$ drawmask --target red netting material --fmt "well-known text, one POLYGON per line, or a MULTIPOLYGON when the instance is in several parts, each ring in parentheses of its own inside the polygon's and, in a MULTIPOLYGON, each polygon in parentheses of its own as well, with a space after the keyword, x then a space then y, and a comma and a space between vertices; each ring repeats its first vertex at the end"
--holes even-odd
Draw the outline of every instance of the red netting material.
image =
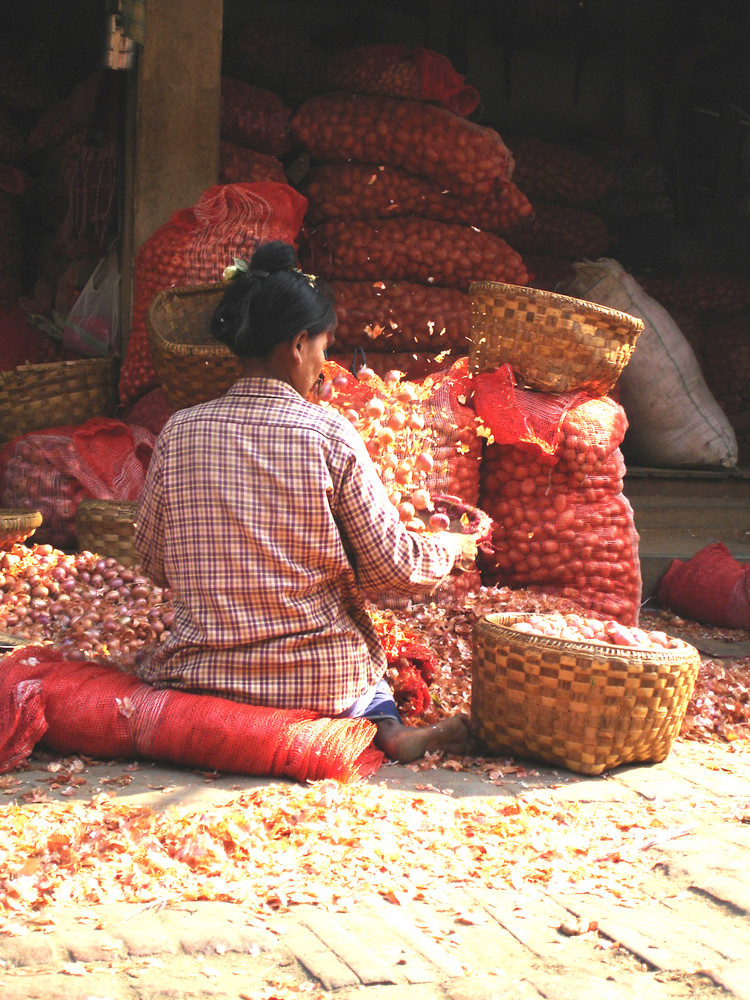
POLYGON ((409 216, 401 218, 325 222, 312 232, 301 251, 312 272, 328 279, 380 281, 384 280, 405 281, 458 289, 466 293, 473 281, 489 280, 524 285, 528 283, 528 275, 520 255, 499 236, 467 226, 409 216))
POLYGON ((5 506, 40 510, 44 519, 35 539, 64 547, 74 542, 76 537, 76 511, 80 500, 86 497, 99 500, 135 500, 140 497, 155 441, 154 435, 147 428, 104 417, 96 417, 77 427, 62 427, 26 434, 8 443, 0 453, 0 471, 2 475, 2 502, 5 506))
POLYGON ((122 405, 131 403, 159 384, 152 362, 145 321, 148 307, 158 292, 171 286, 189 286, 219 281, 226 266, 236 257, 249 259, 259 243, 277 239, 295 245, 307 205, 307 200, 287 184, 264 182, 217 185, 205 190, 194 207, 178 211, 140 247, 135 263, 133 317, 125 359, 120 373, 119 394, 122 405))
POLYGON ((304 192, 309 201, 307 221, 313 224, 338 219, 385 218, 408 215, 471 226, 502 235, 533 216, 533 206, 512 181, 482 198, 455 197, 437 181, 392 166, 351 162, 343 164, 318 164, 313 166, 304 178, 304 192))
POLYGON ((641 583, 638 544, 632 509, 622 492, 625 467, 619 448, 628 425, 623 408, 608 396, 597 400, 582 392, 558 395, 512 389, 512 372, 506 368, 476 379, 475 403, 478 414, 494 437, 482 459, 479 504, 495 520, 491 541, 480 545, 479 565, 484 584, 536 589, 569 598, 595 613, 631 626, 637 624, 640 609, 641 583))
POLYGON ((674 559, 659 585, 658 596, 661 604, 690 619, 712 625, 729 628, 750 629, 750 567, 734 558, 725 544, 718 542, 705 547, 688 560, 674 559))
POLYGON ((354 47, 334 56, 329 62, 326 73, 327 88, 397 98, 429 101, 439 103, 456 114, 467 115, 477 108, 480 98, 476 89, 466 84, 464 76, 457 72, 447 57, 422 46, 411 48, 404 45, 378 43, 354 47))
POLYGON ((338 162, 383 163, 403 168, 412 173, 433 178, 458 196, 483 197, 510 180, 514 164, 510 151, 496 131, 464 119, 443 108, 413 100, 335 92, 311 98, 298 108, 292 120, 292 128, 296 142, 320 162, 338 162))
POLYGON ((344 781, 375 773, 384 756, 371 745, 376 726, 366 719, 333 719, 306 712, 257 707, 213 696, 155 689, 113 666, 66 661, 50 647, 29 646, 13 652, 0 663, 0 773, 16 766, 26 758, 38 739, 58 754, 81 753, 100 758, 140 757, 228 773, 285 776, 302 782, 333 778, 344 781))

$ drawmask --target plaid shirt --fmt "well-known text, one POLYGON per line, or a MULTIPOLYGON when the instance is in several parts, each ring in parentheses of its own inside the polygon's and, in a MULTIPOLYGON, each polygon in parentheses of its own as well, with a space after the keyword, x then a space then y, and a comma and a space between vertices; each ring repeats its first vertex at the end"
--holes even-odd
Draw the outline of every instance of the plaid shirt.
POLYGON ((175 597, 175 621, 169 637, 138 668, 143 679, 157 686, 199 690, 259 705, 309 709, 333 716, 346 709, 382 676, 387 665, 383 649, 365 607, 365 595, 389 590, 404 594, 431 589, 449 572, 460 553, 454 536, 418 536, 404 529, 357 431, 337 412, 309 403, 281 380, 242 377, 224 397, 176 413, 161 431, 150 466, 137 525, 136 544, 143 570, 157 583, 170 585, 175 597))

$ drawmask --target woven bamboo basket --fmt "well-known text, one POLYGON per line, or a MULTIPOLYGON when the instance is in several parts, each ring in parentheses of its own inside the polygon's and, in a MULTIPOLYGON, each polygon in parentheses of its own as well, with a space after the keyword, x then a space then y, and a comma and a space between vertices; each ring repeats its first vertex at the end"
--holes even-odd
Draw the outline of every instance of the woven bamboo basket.
POLYGON ((472 715, 478 724, 479 734, 493 752, 506 753, 562 766, 577 773, 595 775, 626 762, 659 762, 667 757, 683 720, 700 666, 700 654, 691 646, 658 652, 642 649, 565 641, 516 631, 509 626, 523 615, 493 614, 481 619, 474 628, 472 715))
POLYGON ((0 444, 25 433, 65 425, 80 425, 95 416, 113 416, 117 405, 117 359, 113 356, 19 366, 14 371, 0 372, 0 444))
POLYGON ((10 633, 0 632, 0 657, 3 657, 24 646, 31 644, 31 640, 14 636, 10 633))
POLYGON ((198 286, 169 288, 157 294, 152 301, 147 312, 146 321, 153 364, 170 403, 176 410, 222 396, 241 373, 241 366, 237 357, 224 345, 215 340, 210 332, 210 319, 223 295, 226 286, 222 283, 198 286))
POLYGON ((79 504, 76 513, 76 522, 78 545, 79 551, 89 551, 105 557, 115 557, 121 564, 134 565, 138 560, 134 545, 135 525, 137 521, 139 506, 138 501, 102 501, 84 498, 79 504))
POLYGON ((469 357, 469 368, 475 373, 488 372, 509 363, 519 384, 535 390, 557 393, 585 390, 600 397, 611 391, 629 360, 644 325, 639 318, 587 301, 542 290, 498 282, 482 281, 471 284, 472 342, 469 357))
POLYGON ((41 512, 12 508, 0 508, 0 549, 8 549, 32 536, 43 520, 41 512))

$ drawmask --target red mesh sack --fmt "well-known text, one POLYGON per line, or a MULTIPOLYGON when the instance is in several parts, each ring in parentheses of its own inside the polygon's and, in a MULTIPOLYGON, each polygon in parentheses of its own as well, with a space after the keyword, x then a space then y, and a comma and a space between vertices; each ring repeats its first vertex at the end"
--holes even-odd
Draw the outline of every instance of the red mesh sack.
POLYGON ((733 414, 750 410, 750 318, 743 316, 710 326, 704 341, 702 365, 707 384, 726 413, 733 414))
POLYGON ((491 232, 502 233, 533 215, 533 207, 512 181, 481 199, 456 198, 435 181, 392 166, 355 163, 342 164, 321 164, 312 167, 304 177, 303 191, 309 201, 307 222, 314 223, 338 219, 366 219, 410 215, 473 226, 491 232))
POLYGON ((283 165, 276 157, 237 145, 222 139, 220 143, 220 184, 249 183, 271 181, 285 184, 287 180, 283 165))
POLYGON ((175 412, 163 388, 159 387, 152 390, 136 401, 123 415, 124 422, 147 428, 150 432, 156 436, 160 433, 170 416, 175 412))
POLYGON ((66 97, 50 106, 38 119, 28 135, 28 153, 37 156, 50 151, 61 145, 73 135, 91 127, 95 117, 98 99, 104 84, 105 70, 96 70, 76 85, 66 97))
POLYGON ((100 500, 135 500, 140 497, 154 444, 154 437, 147 429, 107 418, 95 417, 79 427, 61 427, 26 434, 6 444, 0 453, 0 471, 2 475, 2 506, 40 510, 44 521, 35 534, 35 540, 63 547, 70 546, 76 540, 76 511, 81 500, 87 497, 100 500))
POLYGON ((590 156, 545 140, 532 137, 516 137, 512 142, 513 154, 516 164, 514 179, 533 202, 537 199, 559 202, 573 206, 595 205, 615 182, 615 177, 604 167, 590 156))
POLYGON ((66 661, 51 647, 29 645, 4 659, 0 676, 0 772, 20 764, 40 736, 47 747, 59 754, 83 754, 102 759, 137 757, 229 773, 284 776, 301 782, 332 778, 345 781, 372 774, 379 767, 384 755, 370 746, 376 726, 367 719, 331 719, 311 713, 257 707, 217 697, 154 688, 111 665, 66 661))
POLYGON ((325 89, 325 58, 321 49, 313 43, 302 28, 288 19, 281 21, 254 16, 252 20, 235 26, 224 32, 223 64, 228 75, 270 90, 296 105, 313 94, 325 89))
POLYGON ((402 45, 378 43, 351 48, 330 58, 326 72, 327 89, 398 98, 435 102, 460 115, 468 115, 477 108, 480 99, 477 90, 465 83, 465 78, 456 71, 447 57, 422 46, 412 48, 402 45))
POLYGON ((471 308, 468 294, 457 289, 430 286, 411 282, 391 281, 332 281, 338 323, 336 331, 336 350, 361 347, 378 352, 431 351, 435 353, 452 350, 458 353, 467 353, 471 342, 471 308))
POLYGON ((19 120, 3 107, 0 105, 0 162, 14 164, 20 163, 27 157, 27 135, 28 129, 21 124, 19 120))
POLYGON ((476 376, 475 407, 492 436, 482 458, 479 503, 495 521, 491 541, 481 546, 478 562, 484 584, 528 588, 568 598, 598 614, 628 625, 637 625, 640 606, 641 584, 638 544, 632 509, 622 492, 625 467, 619 447, 628 425, 623 409, 610 398, 592 399, 585 392, 558 396, 513 389, 507 366, 498 373, 476 376), (497 392, 491 384, 494 376, 500 384, 497 392))
POLYGON ((534 217, 523 221, 508 233, 508 238, 522 254, 532 253, 573 260, 596 259, 605 255, 609 246, 609 234, 606 223, 599 215, 588 210, 534 200, 534 217))
POLYGON ((37 329, 29 323, 24 312, 17 306, 0 306, 0 342, 2 349, 0 356, 0 371, 12 371, 18 366, 28 363, 38 363, 40 359, 42 336, 37 329))
POLYGON ((564 294, 567 287, 575 278, 576 272, 570 260, 548 255, 524 253, 523 258, 530 275, 528 285, 532 287, 549 291, 558 291, 564 294))
POLYGON ((362 163, 381 163, 402 168, 415 174, 433 178, 456 195, 481 198, 510 181, 514 161, 509 150, 497 132, 455 115, 446 109, 416 101, 358 95, 337 92, 313 97, 298 109, 292 120, 292 130, 297 143, 322 162, 344 163, 352 160, 362 163))
POLYGON ((499 236, 467 227, 427 220, 413 216, 398 219, 358 220, 325 223, 309 234, 301 253, 308 270, 330 279, 383 281, 387 280, 412 282, 454 288, 467 292, 472 281, 491 280, 525 285, 529 279, 520 255, 499 236))
POLYGON ((222 139, 274 157, 280 156, 290 149, 290 124, 292 112, 274 92, 241 81, 221 76, 220 133, 222 139))
POLYGON ((737 274, 695 270, 664 278, 657 278, 649 276, 638 277, 638 281, 646 292, 668 310, 709 311, 724 313, 740 312, 750 307, 750 278, 737 274))
POLYGON ((306 210, 307 200, 287 184, 267 183, 220 185, 206 189, 194 207, 176 212, 139 249, 135 262, 133 314, 130 337, 120 375, 120 402, 126 406, 160 383, 153 368, 145 321, 147 310, 156 293, 171 286, 187 286, 218 281, 233 257, 249 258, 259 243, 276 239, 295 244, 306 210))
POLYGON ((21 224, 15 198, 0 191, 0 303, 15 304, 22 290, 22 275, 23 253, 21 224))
POLYGON ((51 104, 54 94, 46 67, 46 53, 41 46, 34 44, 19 44, 9 31, 0 48, 0 104, 14 112, 25 114, 38 113, 51 104))
POLYGON ((432 382, 433 388, 426 404, 426 418, 434 429, 434 446, 435 466, 428 479, 430 491, 457 497, 467 504, 475 506, 479 500, 480 467, 483 449, 483 439, 479 436, 476 413, 470 401, 473 380, 469 377, 467 357, 456 360, 448 370, 430 377, 427 383, 432 382))
POLYGON ((735 559, 723 543, 717 542, 703 548, 691 558, 686 561, 675 559, 658 585, 658 597, 660 604, 691 620, 721 627, 750 630, 750 566, 735 559))

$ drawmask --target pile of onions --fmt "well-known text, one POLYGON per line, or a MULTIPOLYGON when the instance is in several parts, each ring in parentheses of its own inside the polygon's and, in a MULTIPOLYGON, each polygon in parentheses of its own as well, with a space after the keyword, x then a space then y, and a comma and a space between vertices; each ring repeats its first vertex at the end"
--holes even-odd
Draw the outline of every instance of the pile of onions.
POLYGON ((432 435, 420 410, 420 400, 431 390, 428 386, 403 380, 399 371, 389 370, 382 380, 368 367, 359 368, 356 379, 343 369, 329 363, 324 374, 328 376, 318 385, 317 398, 321 405, 336 409, 354 425, 364 442, 388 494, 390 502, 397 508, 400 519, 412 530, 421 534, 426 528, 425 519, 433 530, 443 530, 449 526, 444 515, 426 516, 434 508, 426 478, 434 470, 435 462, 431 449, 432 435), (361 393, 362 383, 373 387, 370 393, 361 393))
POLYGON ((532 615, 514 622, 509 627, 520 632, 568 641, 611 645, 637 648, 655 652, 662 652, 666 649, 683 649, 687 646, 682 640, 671 637, 659 630, 647 630, 637 627, 627 627, 614 620, 604 620, 572 613, 553 612, 545 615, 532 615))
POLYGON ((170 590, 156 586, 136 569, 122 564, 112 557, 103 557, 88 551, 70 555, 47 544, 28 547, 19 544, 0 554, 0 630, 33 642, 50 642, 62 651, 67 659, 116 660, 124 670, 133 667, 138 650, 145 644, 163 641, 174 619, 170 590))

